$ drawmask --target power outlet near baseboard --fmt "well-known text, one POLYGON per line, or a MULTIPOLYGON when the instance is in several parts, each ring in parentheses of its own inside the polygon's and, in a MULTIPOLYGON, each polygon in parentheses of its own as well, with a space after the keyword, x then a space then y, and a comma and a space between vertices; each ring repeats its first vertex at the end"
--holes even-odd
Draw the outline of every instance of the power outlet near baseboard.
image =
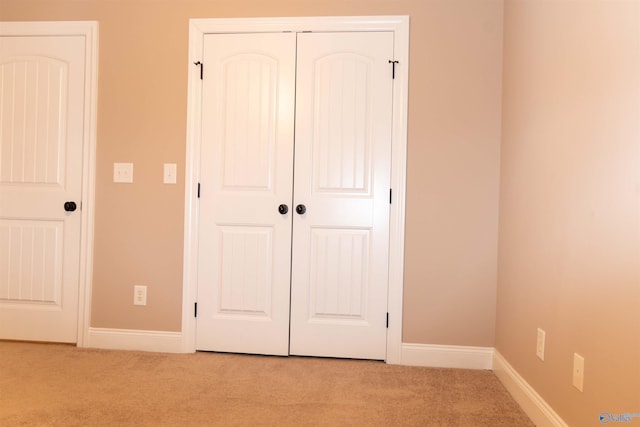
POLYGON ((546 332, 540 328, 538 328, 537 331, 536 353, 536 355, 540 360, 544 361, 545 344, 546 338, 546 332))
POLYGON ((574 352, 573 365, 573 386, 577 388, 581 392, 583 392, 584 380, 584 357, 574 352))

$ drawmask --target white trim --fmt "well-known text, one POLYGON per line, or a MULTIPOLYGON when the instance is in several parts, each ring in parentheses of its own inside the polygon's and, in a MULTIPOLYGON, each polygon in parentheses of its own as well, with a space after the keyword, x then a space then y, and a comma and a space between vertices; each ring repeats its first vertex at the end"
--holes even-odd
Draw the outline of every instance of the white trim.
POLYGON ((568 425, 534 389, 528 384, 496 349, 493 356, 494 373, 516 401, 537 427, 568 427, 568 425))
POLYGON ((490 347, 460 346, 413 344, 403 343, 402 350, 401 364, 409 366, 437 367, 467 369, 488 370, 492 369, 492 360, 494 349, 490 347))
POLYGON ((153 352, 182 353, 182 335, 180 332, 158 331, 134 330, 103 328, 88 328, 87 347, 103 349, 122 350, 132 350, 153 352))
MULTIPOLYGON (((220 18, 190 19, 190 25, 199 35, 221 33, 254 33, 277 32, 300 32, 304 31, 321 32, 364 31, 405 31, 402 27, 406 25, 406 34, 408 42, 408 30, 409 16, 330 16, 328 17, 279 17, 257 18, 220 18)), ((198 56, 197 58, 189 57, 196 60, 202 59, 198 56)))
POLYGON ((199 172, 200 142, 200 111, 201 101, 199 71, 193 64, 201 60, 204 33, 308 31, 324 32, 331 31, 393 31, 395 59, 397 63, 393 104, 392 161, 391 182, 394 198, 390 211, 390 242, 388 308, 390 320, 387 336, 386 362, 394 364, 401 364, 403 307, 405 212, 409 58, 409 16, 364 16, 360 17, 312 17, 213 19, 191 19, 189 31, 188 92, 187 132, 185 178, 185 210, 183 276, 182 351, 195 352, 195 336, 196 324, 193 314, 193 307, 197 294, 198 208, 196 194, 199 172))
POLYGON ((98 21, 60 21, 58 22, 0 22, 0 35, 7 36, 66 36, 73 35, 85 37, 85 75, 84 124, 82 170, 81 231, 78 300, 77 345, 81 347, 86 345, 89 329, 92 288, 95 204, 95 180, 97 117, 97 85, 98 63, 98 21))
POLYGON ((395 28, 394 47, 396 66, 396 75, 400 77, 393 80, 396 85, 394 92, 393 107, 392 152, 391 187, 393 191, 394 199, 390 209, 389 273, 388 298, 389 325, 387 335, 387 353, 386 362, 392 364, 399 364, 401 360, 402 347, 404 268, 405 226, 406 182, 408 110, 409 56, 409 18, 405 17, 395 28))

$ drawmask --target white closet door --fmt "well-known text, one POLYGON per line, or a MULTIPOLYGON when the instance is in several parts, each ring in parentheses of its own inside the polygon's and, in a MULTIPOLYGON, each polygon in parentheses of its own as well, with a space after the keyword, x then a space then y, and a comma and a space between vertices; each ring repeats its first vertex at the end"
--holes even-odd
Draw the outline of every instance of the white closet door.
POLYGON ((297 65, 294 205, 306 205, 306 214, 294 214, 292 269, 291 334, 290 354, 371 359, 384 359, 386 354, 386 322, 388 279, 389 208, 392 106, 392 68, 388 61, 393 58, 393 34, 389 32, 364 33, 304 33, 298 35, 297 65))
POLYGON ((77 338, 80 237, 80 200, 82 188, 82 163, 85 78, 85 39, 79 36, 51 37, 25 37, 1 36, 0 41, 0 339, 36 340, 75 343, 77 338), (77 211, 65 212, 65 202, 76 202, 77 211))
POLYGON ((288 355, 289 331, 291 212, 279 214, 279 205, 284 204, 291 209, 292 183, 295 58, 296 35, 292 33, 273 33, 269 34, 221 34, 205 35, 203 56, 204 72, 202 104, 201 179, 199 223, 198 309, 196 346, 198 350, 288 355))

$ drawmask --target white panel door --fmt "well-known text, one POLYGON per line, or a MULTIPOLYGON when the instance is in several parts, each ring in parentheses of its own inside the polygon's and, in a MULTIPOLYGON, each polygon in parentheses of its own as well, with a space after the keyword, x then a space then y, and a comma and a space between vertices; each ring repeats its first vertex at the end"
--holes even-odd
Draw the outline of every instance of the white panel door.
POLYGON ((393 34, 389 32, 363 33, 303 33, 298 35, 296 105, 294 204, 306 206, 305 214, 294 214, 293 244, 292 253, 291 354, 370 359, 385 359, 388 276, 390 168, 391 162, 392 78, 389 61, 393 56, 393 34))
POLYGON ((295 33, 273 33, 269 34, 225 34, 205 35, 203 56, 204 70, 202 112, 198 270, 198 310, 196 340, 196 349, 233 352, 288 355, 290 284, 290 252, 292 211, 282 215, 278 210, 281 204, 291 208, 292 182, 295 63, 295 33))
POLYGON ((0 338, 64 342, 77 342, 77 332, 80 242, 80 203, 82 180, 82 146, 83 142, 85 41, 81 36, 25 37, 1 36, 0 41, 0 338), (65 202, 75 202, 77 211, 65 211, 65 202))

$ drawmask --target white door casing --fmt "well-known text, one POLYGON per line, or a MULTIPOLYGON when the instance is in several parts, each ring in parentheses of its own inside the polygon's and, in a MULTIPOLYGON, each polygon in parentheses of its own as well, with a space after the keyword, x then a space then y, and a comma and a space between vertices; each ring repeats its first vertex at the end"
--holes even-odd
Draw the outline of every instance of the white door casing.
POLYGON ((288 355, 289 328, 291 213, 281 215, 277 209, 280 204, 290 205, 292 176, 295 64, 295 33, 271 33, 267 34, 226 34, 206 35, 202 60, 206 65, 207 77, 203 80, 202 137, 200 179, 203 184, 200 198, 198 294, 198 311, 197 340, 199 349, 246 353, 288 355))
POLYGON ((0 338, 10 339, 83 343, 88 325, 89 293, 93 218, 93 155, 95 143, 95 94, 97 22, 30 23, 1 22, 0 30, 0 338), (68 200, 76 203, 76 211, 66 213, 64 205, 68 200))
POLYGON ((274 18, 224 19, 197 19, 190 22, 189 102, 188 109, 185 222, 184 271, 183 286, 183 311, 182 350, 190 353, 196 349, 195 340, 196 323, 193 315, 193 304, 196 298, 198 262, 198 233, 197 191, 199 168, 202 114, 201 105, 200 70, 192 65, 201 60, 205 34, 226 33, 246 33, 324 31, 393 31, 394 57, 398 62, 394 81, 393 114, 391 137, 392 163, 391 168, 391 186, 394 190, 393 201, 390 207, 389 268, 389 287, 388 304, 390 315, 390 323, 387 332, 386 362, 391 363, 400 363, 402 325, 402 300, 404 245, 404 201, 406 166, 406 134, 408 71, 408 17, 387 16, 382 17, 274 18))
POLYGON ((386 359, 386 321, 388 272, 392 99, 392 69, 388 61, 393 58, 393 32, 351 32, 347 33, 302 33, 298 35, 296 109, 294 204, 306 205, 306 214, 294 216, 292 259, 291 333, 290 354, 301 355, 379 359, 386 359))

